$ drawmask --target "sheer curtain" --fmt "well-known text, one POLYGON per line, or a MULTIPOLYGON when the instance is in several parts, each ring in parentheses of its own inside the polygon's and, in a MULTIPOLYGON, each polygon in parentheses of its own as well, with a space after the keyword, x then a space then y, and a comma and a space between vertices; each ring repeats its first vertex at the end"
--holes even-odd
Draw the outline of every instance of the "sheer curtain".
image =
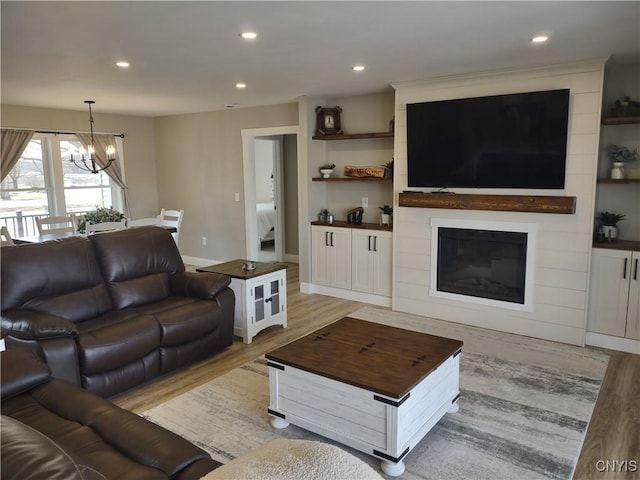
MULTIPOLYGON (((130 216, 128 200, 127 188, 124 182, 119 162, 117 160, 111 163, 111 166, 103 171, 122 189, 123 195, 123 212, 126 217, 130 216)), ((95 160, 101 169, 107 164, 106 159, 107 158, 106 151, 107 147, 114 144, 114 136, 106 134, 94 134, 95 160)), ((91 135, 84 133, 76 133, 77 136, 86 148, 91 144, 91 135)))
POLYGON ((28 144, 34 135, 34 131, 30 130, 24 130, 2 129, 0 138, 1 148, 0 181, 4 180, 9 173, 17 163, 28 144))

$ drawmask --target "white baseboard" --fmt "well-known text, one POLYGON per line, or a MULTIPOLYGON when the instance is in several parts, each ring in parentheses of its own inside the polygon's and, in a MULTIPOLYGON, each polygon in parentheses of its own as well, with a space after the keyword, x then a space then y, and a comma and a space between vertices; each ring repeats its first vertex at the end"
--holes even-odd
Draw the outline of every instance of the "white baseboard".
POLYGON ((219 264, 225 262, 223 261, 214 260, 197 257, 186 256, 182 256, 182 259, 185 264, 197 266, 202 267, 219 264))
POLYGON ((622 351, 636 354, 640 354, 640 341, 619 337, 590 332, 586 332, 585 344, 588 345, 622 351))
POLYGON ((318 294, 330 296, 385 307, 391 307, 391 298, 382 296, 330 287, 309 283, 300 283, 300 292, 308 294, 318 294))
POLYGON ((285 262, 294 263, 299 264, 299 255, 287 254, 285 254, 284 258, 285 262))

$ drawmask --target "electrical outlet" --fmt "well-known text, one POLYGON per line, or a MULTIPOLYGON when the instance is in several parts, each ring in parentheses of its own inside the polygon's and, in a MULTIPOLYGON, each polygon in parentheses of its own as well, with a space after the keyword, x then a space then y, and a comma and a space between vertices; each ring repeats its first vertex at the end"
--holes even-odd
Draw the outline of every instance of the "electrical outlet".
POLYGON ((364 208, 368 207, 368 197, 362 197, 362 207, 364 208))
POLYGON ((204 236, 201 238, 201 242, 203 246, 206 246, 207 244, 207 237, 204 236))
POLYGON ((234 196, 236 202, 239 202, 240 200, 240 196, 239 192, 236 192, 234 196))

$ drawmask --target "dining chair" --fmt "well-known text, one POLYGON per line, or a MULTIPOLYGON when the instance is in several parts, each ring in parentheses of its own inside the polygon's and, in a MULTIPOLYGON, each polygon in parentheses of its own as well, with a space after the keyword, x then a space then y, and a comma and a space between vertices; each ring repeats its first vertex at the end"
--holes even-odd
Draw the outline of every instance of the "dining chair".
POLYGON ((94 224, 90 224, 90 223, 86 225, 86 231, 87 235, 98 232, 110 231, 117 230, 125 229, 127 227, 125 218, 118 222, 103 222, 94 224))
POLYGON ((181 225, 184 214, 184 210, 170 210, 162 208, 160 214, 158 218, 160 225, 176 227, 176 232, 172 233, 172 234, 177 245, 181 225))
POLYGON ((1 245, 2 247, 7 246, 11 246, 15 245, 15 244, 6 226, 1 226, 0 229, 0 233, 1 245))
POLYGON ((77 231, 75 215, 71 214, 70 216, 66 216, 36 217, 35 219, 39 234, 41 235, 49 233, 62 233, 69 232, 73 233, 77 231))

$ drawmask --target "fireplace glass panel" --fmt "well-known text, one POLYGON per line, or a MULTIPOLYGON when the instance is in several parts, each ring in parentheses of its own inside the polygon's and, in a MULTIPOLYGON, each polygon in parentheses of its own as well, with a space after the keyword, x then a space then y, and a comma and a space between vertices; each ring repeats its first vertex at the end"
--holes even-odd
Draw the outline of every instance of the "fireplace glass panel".
POLYGON ((437 290, 457 294, 515 303, 524 304, 526 263, 527 233, 448 228, 439 227, 438 235, 437 290))

